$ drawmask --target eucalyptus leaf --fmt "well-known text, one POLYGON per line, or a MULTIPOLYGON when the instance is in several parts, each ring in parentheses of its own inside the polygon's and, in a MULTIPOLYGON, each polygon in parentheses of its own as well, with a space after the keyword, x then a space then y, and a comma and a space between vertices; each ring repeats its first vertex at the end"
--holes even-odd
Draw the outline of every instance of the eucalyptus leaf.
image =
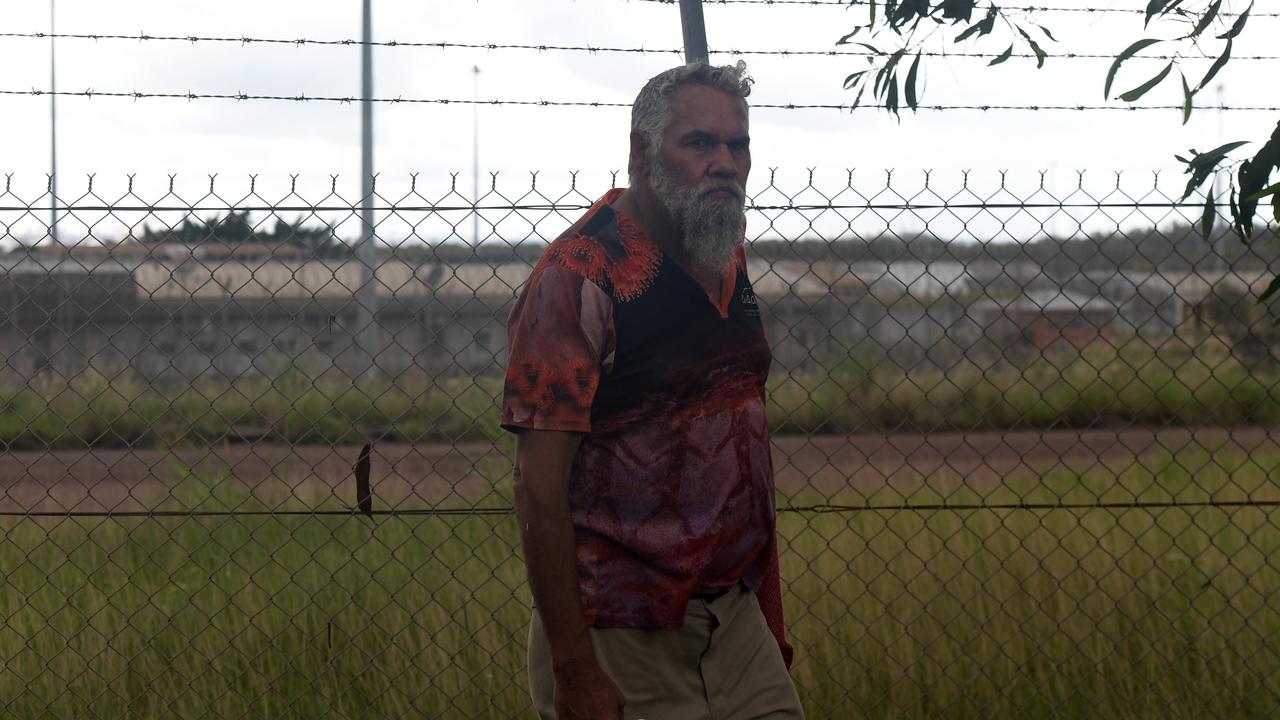
POLYGON ((1036 41, 1028 37, 1027 39, 1030 46, 1037 58, 1037 69, 1043 68, 1047 55, 1047 54, 1036 41))
POLYGON ((1206 196, 1206 200, 1201 221, 1201 230, 1203 238, 1207 241, 1210 240, 1216 219, 1217 213, 1217 209, 1214 200, 1214 191, 1211 185, 1206 196))
POLYGON ((1033 51, 1037 58, 1037 69, 1042 68, 1047 54, 1029 34, 1022 28, 1018 26, 1017 30, 1027 42, 1033 51))
POLYGON ((1148 4, 1146 16, 1144 23, 1144 29, 1156 15, 1165 15, 1175 10, 1182 4, 1183 0, 1156 0, 1152 0, 1148 4))
MULTIPOLYGON (((1248 144, 1245 140, 1225 144, 1206 153, 1198 153, 1192 149, 1193 158, 1188 159, 1178 158, 1188 166, 1185 172, 1192 175, 1180 200, 1184 200, 1188 197, 1210 177, 1220 163, 1229 153, 1242 146, 1248 144)), ((1237 214, 1233 212, 1233 216, 1237 214)))
MULTIPOLYGON (((1233 184, 1229 194, 1229 205, 1232 221, 1232 227, 1242 234, 1242 231, 1239 230, 1239 211, 1237 201, 1237 195, 1233 184)), ((1246 245, 1247 243, 1247 239, 1245 239, 1246 245)))
POLYGON ((1188 36, 1188 38, 1194 38, 1199 36, 1213 21, 1217 16, 1221 8, 1222 0, 1214 0, 1206 10, 1204 14, 1188 36))
POLYGON ((1149 0, 1146 10, 1144 22, 1144 30, 1156 14, 1161 13, 1170 0, 1149 0))
POLYGON ((1248 201, 1255 202, 1265 197, 1280 195, 1280 182, 1257 192, 1247 198, 1248 201))
POLYGON ((866 75, 868 71, 864 70, 850 74, 845 79, 843 85, 844 89, 849 89, 860 82, 862 77, 866 75))
POLYGON ((918 73, 921 60, 921 53, 917 52, 916 56, 908 72, 905 85, 905 90, 906 102, 912 111, 916 111, 918 107, 918 100, 917 85, 918 73))
POLYGON ((1218 39, 1229 40, 1233 39, 1239 35, 1248 21, 1249 16, 1253 6, 1252 1, 1247 9, 1241 14, 1228 32, 1222 35, 1218 36, 1218 39))
POLYGON ((1280 168, 1280 122, 1275 131, 1254 157, 1242 162, 1238 174, 1241 198, 1237 220, 1237 227, 1242 231, 1242 236, 1247 238, 1253 233, 1253 219, 1257 209, 1257 200, 1253 197, 1259 193, 1265 193, 1272 172, 1280 168))
POLYGON ((1126 61, 1142 50, 1163 41, 1159 39, 1153 39, 1149 38, 1135 42, 1118 55, 1112 64, 1107 74, 1104 90, 1104 99, 1109 99, 1110 94, 1113 83, 1120 66, 1126 61))
POLYGON ((1192 91, 1188 84, 1184 73, 1180 71, 1180 75, 1184 94, 1183 115, 1183 124, 1185 125, 1189 120, 1191 116, 1193 108, 1193 101, 1196 91, 1192 91))
MULTIPOLYGON (((908 24, 915 25, 928 14, 929 6, 929 0, 897 0, 896 6, 889 20, 891 27, 900 28, 908 24)), ((886 4, 887 9, 890 4, 886 4)))
POLYGON ((1008 48, 997 57, 989 62, 989 66, 997 65, 1005 62, 1010 58, 1015 47, 1011 44, 1008 48))
POLYGON ((851 32, 843 36, 836 41, 836 46, 848 43, 850 39, 857 35, 865 27, 861 26, 858 26, 851 32))
POLYGON ((1173 65, 1172 61, 1165 66, 1165 68, 1155 76, 1136 88, 1119 96, 1121 100, 1128 102, 1135 102, 1152 89, 1158 85, 1168 76, 1172 69, 1173 65))
POLYGON ((1280 276, 1278 276, 1273 278, 1267 287, 1259 297, 1257 302, 1263 303, 1273 296, 1278 291, 1280 291, 1280 276))
POLYGON ((1208 84, 1229 61, 1232 48, 1233 40, 1229 39, 1222 55, 1216 60, 1197 87, 1197 90, 1202 89, 1208 84))
POLYGON ((941 7, 943 18, 951 20, 955 23, 962 22, 970 22, 973 11, 977 4, 977 0, 942 0, 941 7))
POLYGON ((975 34, 980 36, 988 34, 994 29, 994 23, 999 12, 993 4, 989 9, 987 14, 984 19, 972 25, 957 36, 954 42, 959 43, 975 35, 975 34))

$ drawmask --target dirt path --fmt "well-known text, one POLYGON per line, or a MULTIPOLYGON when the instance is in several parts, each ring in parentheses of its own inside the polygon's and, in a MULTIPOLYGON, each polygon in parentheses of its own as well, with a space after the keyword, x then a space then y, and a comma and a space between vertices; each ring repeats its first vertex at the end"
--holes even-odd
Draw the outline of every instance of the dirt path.
MULTIPOLYGON (((809 488, 828 493, 851 486, 864 490, 929 478, 951 478, 969 483, 994 484, 1016 472, 1042 473, 1058 467, 1078 473, 1102 467, 1116 472, 1158 454, 1196 444, 1210 451, 1225 449, 1247 452, 1280 442, 1280 429, 1248 428, 1202 428, 861 435, 774 438, 774 460, 777 485, 786 494, 809 488)), ((0 454, 0 511, 135 510, 154 508, 169 499, 188 472, 233 478, 256 496, 273 505, 287 500, 290 507, 338 507, 354 503, 353 467, 359 447, 230 444, 207 448, 174 450, 25 451, 0 454)), ((451 445, 378 444, 373 457, 373 489, 380 507, 506 505, 494 492, 507 486, 510 463, 506 451, 485 442, 451 445)))

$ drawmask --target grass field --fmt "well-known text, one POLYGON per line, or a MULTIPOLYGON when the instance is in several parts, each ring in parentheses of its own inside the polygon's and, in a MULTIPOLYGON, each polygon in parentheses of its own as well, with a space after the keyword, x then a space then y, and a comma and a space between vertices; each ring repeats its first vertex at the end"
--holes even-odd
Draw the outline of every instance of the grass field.
MULTIPOLYGON (((514 518, 507 514, 384 517, 6 518, 0 524, 0 716, 16 718, 528 717, 522 666, 528 601, 514 518)), ((1274 507, 1108 509, 783 512, 779 520, 790 631, 798 652, 794 676, 811 718, 1272 718, 1280 712, 1280 510, 1274 507)), ((910 503, 967 505, 980 502, 1280 500, 1280 449, 1273 445, 1249 454, 1192 447, 1083 474, 1059 471, 987 489, 924 482, 908 490, 910 503)), ((252 500, 232 481, 192 476, 164 507, 252 510, 252 500)), ((796 507, 812 501, 862 503, 864 496, 851 488, 846 495, 789 498, 796 507)), ((506 477, 493 472, 499 502, 511 498, 506 477)))
MULTIPOLYGON (((915 431, 1079 428, 1103 425, 1198 425, 1275 424, 1280 422, 1280 373, 1275 368, 1246 366, 1223 344, 1208 340, 1193 348, 1172 340, 1156 348, 1139 338, 1115 347, 1105 342, 1084 351, 1037 355, 1023 362, 1004 361, 990 366, 967 362, 945 369, 908 370, 866 358, 770 375, 769 416, 773 433, 793 435, 915 431)), ((141 447, 151 448, 198 447, 239 437, 288 444, 359 444, 371 436, 390 442, 490 441, 502 434, 497 422, 503 382, 498 376, 437 378, 411 375, 353 385, 350 381, 317 379, 294 367, 276 377, 224 382, 149 384, 92 375, 44 384, 0 387, 0 449, 24 450, 141 447)))

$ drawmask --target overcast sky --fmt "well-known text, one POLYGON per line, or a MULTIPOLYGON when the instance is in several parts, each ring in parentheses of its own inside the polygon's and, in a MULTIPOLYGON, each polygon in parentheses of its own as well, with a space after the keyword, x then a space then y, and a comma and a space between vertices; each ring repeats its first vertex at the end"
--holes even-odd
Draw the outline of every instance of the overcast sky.
MULTIPOLYGON (((883 190, 888 169, 900 194, 920 189, 926 169, 944 197, 959 187, 959 170, 972 170, 973 186, 994 191, 1000 170, 1010 170, 1014 188, 1030 195, 1038 170, 1050 171, 1050 187, 1060 192, 1084 169, 1102 192, 1116 184, 1112 171, 1123 170, 1135 193, 1151 186, 1151 171, 1164 170, 1172 190, 1182 182, 1172 153, 1234 139, 1264 139, 1277 113, 1201 111, 1184 127, 1179 112, 923 112, 896 120, 881 111, 756 109, 751 116, 754 164, 749 192, 761 192, 776 167, 779 187, 791 194, 803 188, 812 167, 822 188, 839 189, 854 168, 854 189, 869 197, 883 190)), ((257 188, 268 201, 285 198, 291 173, 299 175, 302 198, 315 202, 337 174, 343 196, 354 196, 360 167, 358 105, 318 102, 84 98, 58 98, 60 195, 78 197, 92 172, 101 198, 121 196, 129 173, 142 200, 159 199, 174 173, 184 197, 196 195, 216 172, 220 197, 230 201, 247 194, 249 173, 259 174, 257 188)), ((56 46, 59 90, 359 96, 359 47, 62 39, 56 46)), ((471 99, 478 65, 480 99, 630 102, 646 78, 681 61, 678 54, 400 48, 374 49, 375 97, 471 99)), ((677 6, 637 0, 373 0, 375 41, 614 46, 677 49, 682 44, 677 6)), ((478 109, 480 170, 500 173, 499 190, 511 197, 528 191, 530 171, 539 172, 538 188, 551 198, 567 192, 569 170, 582 171, 578 186, 587 197, 603 193, 611 170, 625 170, 628 108, 482 106, 478 109)), ((925 66, 925 104, 1100 104, 1108 60, 1062 58, 1063 53, 1115 53, 1143 34, 1140 14, 1042 12, 1037 17, 1058 39, 1043 70, 1022 58, 991 69, 975 58, 934 59, 925 66)), ((358 40, 361 22, 359 1, 135 0, 125 3, 57 0, 58 32, 358 40)), ((401 104, 375 107, 375 166, 386 195, 397 198, 409 190, 409 175, 418 172, 416 189, 428 201, 446 196, 452 171, 459 173, 459 189, 470 196, 473 107, 401 104)), ((713 62, 733 59, 715 50, 828 50, 866 11, 839 6, 710 4, 705 11, 713 62)), ((865 63, 858 57, 747 56, 756 103, 849 103, 840 81, 865 63)), ((33 199, 49 170, 49 98, 3 96, 0 100, 0 163, 18 197, 33 199)), ((1205 91, 1201 104, 1280 105, 1274 62, 1238 61, 1219 75, 1224 92, 1205 91)), ((24 90, 49 86, 49 40, 0 38, 0 90, 24 90)), ((0 27, 9 32, 48 31, 48 2, 32 0, 0 4, 0 27)), ((1280 18, 1260 17, 1235 47, 1234 55, 1273 54, 1280 18)), ((1124 68, 1116 87, 1126 91, 1162 67, 1150 60, 1124 68)), ((1054 0, 1057 6, 1140 7, 1140 0, 1054 0)), ((1160 105, 1182 102, 1176 79, 1144 98, 1160 105)), ((950 48, 999 53, 1010 41, 1005 36, 950 48)), ((1209 67, 1206 61, 1188 67, 1195 77, 1209 67)))

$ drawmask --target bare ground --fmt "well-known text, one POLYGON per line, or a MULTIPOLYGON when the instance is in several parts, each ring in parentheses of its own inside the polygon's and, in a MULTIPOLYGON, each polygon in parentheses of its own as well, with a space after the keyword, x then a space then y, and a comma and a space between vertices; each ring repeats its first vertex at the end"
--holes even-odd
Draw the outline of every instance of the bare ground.
MULTIPOLYGON (((1158 454, 1197 445, 1212 453, 1221 450, 1248 453, 1264 447, 1277 447, 1280 428, 1138 428, 1107 430, 855 435, 774 438, 776 484, 785 495, 811 489, 827 495, 852 487, 866 493, 887 486, 947 479, 972 485, 993 486, 1013 474, 1040 474, 1058 468, 1079 473, 1100 470, 1117 473, 1158 454)), ((339 508, 355 502, 353 467, 360 447, 227 444, 206 448, 163 450, 28 451, 0 453, 0 512, 131 511, 161 508, 179 509, 173 494, 188 474, 234 478, 245 490, 272 506, 291 508, 339 508)), ((373 490, 378 506, 399 508, 505 506, 510 502, 500 494, 509 488, 510 461, 506 450, 489 443, 375 445, 372 468, 373 490)))

